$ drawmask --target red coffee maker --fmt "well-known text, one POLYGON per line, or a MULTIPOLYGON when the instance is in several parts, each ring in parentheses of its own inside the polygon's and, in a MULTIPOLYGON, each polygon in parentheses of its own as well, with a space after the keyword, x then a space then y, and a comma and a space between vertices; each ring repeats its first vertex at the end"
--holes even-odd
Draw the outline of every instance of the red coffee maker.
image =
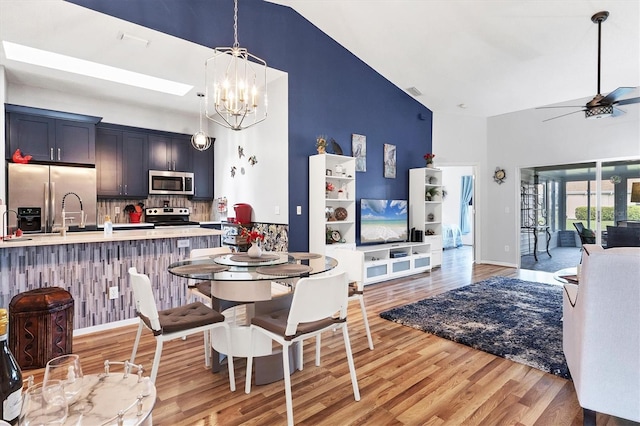
POLYGON ((244 203, 238 203, 233 206, 235 213, 235 219, 236 223, 245 224, 251 223, 252 208, 251 205, 244 203))

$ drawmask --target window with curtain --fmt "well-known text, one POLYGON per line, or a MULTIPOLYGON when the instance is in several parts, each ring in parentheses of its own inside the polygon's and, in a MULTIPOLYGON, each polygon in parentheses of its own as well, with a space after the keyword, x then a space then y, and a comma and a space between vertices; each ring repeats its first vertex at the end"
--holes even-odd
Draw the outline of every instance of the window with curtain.
POLYGON ((469 175, 470 176, 461 176, 461 188, 460 211, 460 226, 461 234, 465 235, 470 233, 471 229, 471 222, 470 216, 471 206, 471 202, 473 194, 473 177, 469 175))

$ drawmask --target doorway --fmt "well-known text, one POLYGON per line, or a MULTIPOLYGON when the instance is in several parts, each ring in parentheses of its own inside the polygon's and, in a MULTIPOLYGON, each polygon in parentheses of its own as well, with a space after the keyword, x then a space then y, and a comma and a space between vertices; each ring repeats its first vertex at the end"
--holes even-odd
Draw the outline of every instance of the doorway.
POLYGON ((476 196, 476 165, 467 166, 441 166, 443 186, 443 194, 442 213, 443 245, 443 256, 452 255, 451 251, 464 252, 467 255, 456 257, 469 263, 474 263, 476 258, 476 208, 475 204, 476 196), (463 207, 463 199, 465 204, 463 207))

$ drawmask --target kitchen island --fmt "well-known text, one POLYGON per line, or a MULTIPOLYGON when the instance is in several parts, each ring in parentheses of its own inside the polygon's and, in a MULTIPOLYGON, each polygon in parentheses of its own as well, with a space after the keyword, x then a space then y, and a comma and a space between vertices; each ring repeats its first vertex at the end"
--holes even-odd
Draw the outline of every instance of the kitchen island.
POLYGON ((132 265, 150 277, 159 309, 165 309, 186 303, 187 297, 185 281, 170 274, 167 270, 170 264, 188 258, 191 248, 219 247, 221 231, 214 229, 179 227, 132 230, 115 230, 112 236, 105 237, 102 231, 68 233, 64 236, 58 235, 26 235, 22 238, 11 242, 0 242, 0 307, 7 307, 14 296, 25 291, 46 287, 60 287, 70 292, 74 300, 74 330, 90 327, 107 325, 113 322, 136 318, 132 294, 127 271, 132 265), (109 289, 117 287, 118 297, 109 299, 109 289))

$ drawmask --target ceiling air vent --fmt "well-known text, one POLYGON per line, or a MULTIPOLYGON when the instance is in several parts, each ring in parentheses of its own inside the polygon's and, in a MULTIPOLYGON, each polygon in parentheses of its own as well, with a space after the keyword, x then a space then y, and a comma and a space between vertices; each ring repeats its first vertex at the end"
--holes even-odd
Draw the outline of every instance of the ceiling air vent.
POLYGON ((410 94, 415 97, 420 96, 422 95, 422 91, 421 93, 416 87, 411 87, 406 89, 406 91, 410 94))

